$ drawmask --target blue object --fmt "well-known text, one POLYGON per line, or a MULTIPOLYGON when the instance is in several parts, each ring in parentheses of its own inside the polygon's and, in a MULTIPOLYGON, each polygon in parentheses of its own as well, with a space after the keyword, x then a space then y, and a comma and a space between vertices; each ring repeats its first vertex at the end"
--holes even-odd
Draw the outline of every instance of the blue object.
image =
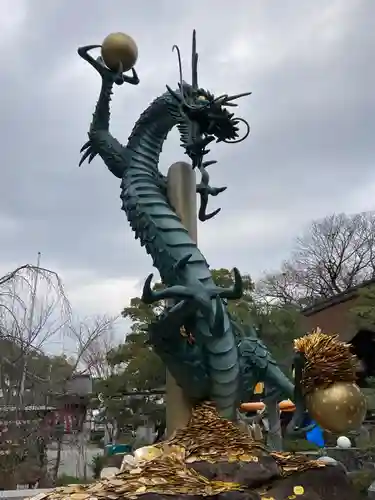
POLYGON ((306 440, 316 445, 321 448, 325 447, 325 443, 322 429, 313 421, 309 422, 316 425, 310 431, 306 433, 306 440))
POLYGON ((112 444, 105 446, 107 456, 113 456, 113 455, 129 453, 131 452, 132 448, 130 445, 123 444, 111 445, 112 444))

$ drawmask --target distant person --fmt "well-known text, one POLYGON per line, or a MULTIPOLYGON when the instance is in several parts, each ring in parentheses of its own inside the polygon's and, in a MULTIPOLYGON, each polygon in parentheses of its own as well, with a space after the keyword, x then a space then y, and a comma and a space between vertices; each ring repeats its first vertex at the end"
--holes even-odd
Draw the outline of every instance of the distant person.
POLYGON ((302 426, 306 427, 311 425, 315 425, 314 426, 311 430, 307 432, 305 437, 307 441, 308 441, 314 444, 320 448, 324 448, 325 444, 324 436, 323 431, 319 425, 313 420, 308 416, 306 416, 302 426))

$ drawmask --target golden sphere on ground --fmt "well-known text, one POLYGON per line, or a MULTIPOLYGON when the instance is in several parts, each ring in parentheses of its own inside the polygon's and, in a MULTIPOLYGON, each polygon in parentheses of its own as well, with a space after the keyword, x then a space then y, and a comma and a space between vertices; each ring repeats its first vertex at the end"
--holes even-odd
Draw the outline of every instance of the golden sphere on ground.
POLYGON ((125 72, 133 68, 138 58, 138 49, 136 43, 129 35, 120 32, 109 34, 103 41, 101 49, 101 54, 104 62, 109 69, 114 70, 118 70, 120 62, 122 63, 124 73, 125 72))
POLYGON ((316 421, 322 428, 333 433, 344 433, 350 430, 358 429, 363 422, 366 414, 366 399, 358 386, 353 383, 341 382, 337 382, 325 389, 317 389, 306 397, 307 408, 312 419, 316 421))

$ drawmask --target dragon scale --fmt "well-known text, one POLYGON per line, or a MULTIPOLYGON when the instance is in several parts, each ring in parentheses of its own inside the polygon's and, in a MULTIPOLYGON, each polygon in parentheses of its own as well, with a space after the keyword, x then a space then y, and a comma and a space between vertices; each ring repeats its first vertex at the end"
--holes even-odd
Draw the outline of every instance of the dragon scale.
POLYGON ((181 222, 179 217, 170 205, 166 193, 166 179, 158 170, 159 158, 163 144, 168 134, 173 127, 178 124, 178 114, 167 93, 155 100, 141 116, 130 135, 126 149, 128 163, 124 173, 121 185, 123 206, 130 224, 141 244, 151 256, 164 284, 170 286, 198 278, 201 282, 214 286, 209 268, 205 259, 181 222), (184 271, 176 275, 175 269, 176 263, 191 253, 191 256, 184 271))

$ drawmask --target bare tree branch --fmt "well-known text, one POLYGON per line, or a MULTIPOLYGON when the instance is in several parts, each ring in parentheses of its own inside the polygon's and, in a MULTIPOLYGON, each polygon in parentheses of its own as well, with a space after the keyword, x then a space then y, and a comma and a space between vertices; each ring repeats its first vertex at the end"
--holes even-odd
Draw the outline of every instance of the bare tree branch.
POLYGON ((353 215, 335 214, 318 221, 313 221, 307 231, 300 237, 296 239, 295 248, 289 260, 283 263, 281 272, 267 275, 257 286, 257 293, 277 300, 283 303, 292 303, 302 306, 307 305, 319 298, 327 298, 344 291, 364 281, 375 277, 375 212, 365 212, 353 215))
POLYGON ((94 377, 101 377, 106 376, 106 372, 109 368, 106 360, 107 354, 116 343, 114 335, 114 326, 119 317, 110 317, 105 315, 96 317, 91 319, 87 318, 76 325, 69 325, 69 336, 74 341, 75 347, 75 370, 79 370, 82 373, 89 373, 94 377))

